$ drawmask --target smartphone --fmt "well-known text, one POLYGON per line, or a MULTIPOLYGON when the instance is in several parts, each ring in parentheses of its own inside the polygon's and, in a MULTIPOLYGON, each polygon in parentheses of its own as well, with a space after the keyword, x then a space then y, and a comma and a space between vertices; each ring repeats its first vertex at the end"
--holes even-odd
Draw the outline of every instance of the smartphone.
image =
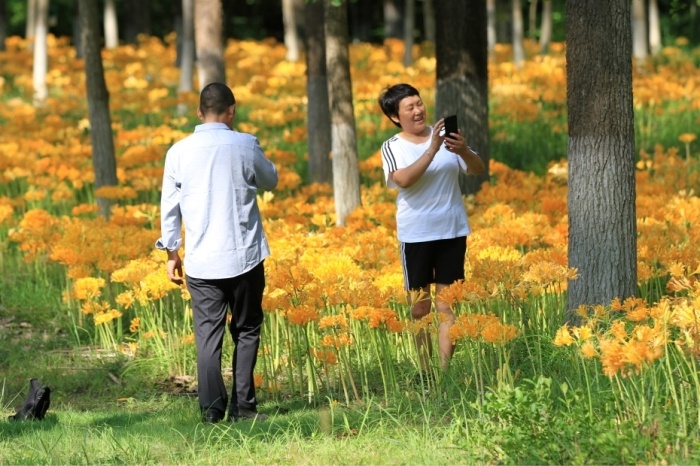
POLYGON ((446 137, 451 133, 458 134, 458 124, 456 115, 449 115, 444 118, 444 133, 446 137))

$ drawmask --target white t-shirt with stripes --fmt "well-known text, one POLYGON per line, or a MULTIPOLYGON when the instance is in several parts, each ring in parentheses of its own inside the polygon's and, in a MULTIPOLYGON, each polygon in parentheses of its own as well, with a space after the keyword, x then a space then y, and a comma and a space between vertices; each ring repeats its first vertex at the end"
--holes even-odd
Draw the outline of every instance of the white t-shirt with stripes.
POLYGON ((467 166, 460 156, 448 151, 443 144, 424 174, 415 184, 407 188, 401 188, 390 179, 389 174, 399 169, 409 166, 422 156, 430 146, 431 137, 423 143, 415 144, 396 135, 384 142, 381 150, 385 180, 388 187, 398 189, 396 218, 397 224, 397 236, 399 241, 409 243, 430 241, 467 236, 470 232, 465 206, 463 202, 459 186, 459 171, 466 172, 467 166))

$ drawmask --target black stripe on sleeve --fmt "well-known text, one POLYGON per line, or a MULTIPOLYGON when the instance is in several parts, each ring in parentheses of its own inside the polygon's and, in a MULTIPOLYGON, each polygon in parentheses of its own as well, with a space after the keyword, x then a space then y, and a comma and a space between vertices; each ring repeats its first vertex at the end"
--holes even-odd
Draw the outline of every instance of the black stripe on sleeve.
POLYGON ((389 169, 388 172, 392 173, 397 170, 397 166, 395 157, 392 152, 390 144, 393 140, 393 138, 388 140, 383 143, 381 148, 382 156, 385 162, 389 169))

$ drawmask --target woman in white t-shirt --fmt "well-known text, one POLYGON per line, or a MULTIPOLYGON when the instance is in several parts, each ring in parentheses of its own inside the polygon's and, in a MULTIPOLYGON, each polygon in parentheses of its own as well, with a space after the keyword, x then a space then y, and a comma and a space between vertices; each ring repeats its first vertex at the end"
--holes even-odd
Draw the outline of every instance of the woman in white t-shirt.
MULTIPOLYGON (((384 113, 401 131, 383 143, 381 151, 387 187, 398 189, 396 221, 406 291, 423 291, 421 299, 410 303, 413 319, 422 319, 431 310, 430 285, 435 282, 435 294, 464 276, 464 260, 466 252, 466 237, 470 232, 467 216, 459 185, 460 171, 477 175, 483 174, 487 170, 479 154, 467 145, 461 131, 447 135, 441 134, 445 124, 444 119, 440 119, 432 127, 428 124, 426 108, 417 90, 409 84, 398 84, 385 88, 379 96, 379 103, 384 113)), ((455 350, 447 334, 455 316, 447 303, 437 300, 435 306, 439 315, 438 343, 441 365, 445 370, 455 350)), ((422 371, 426 371, 432 350, 430 337, 424 331, 415 336, 422 371)), ((419 375, 420 379, 428 374, 419 375)))

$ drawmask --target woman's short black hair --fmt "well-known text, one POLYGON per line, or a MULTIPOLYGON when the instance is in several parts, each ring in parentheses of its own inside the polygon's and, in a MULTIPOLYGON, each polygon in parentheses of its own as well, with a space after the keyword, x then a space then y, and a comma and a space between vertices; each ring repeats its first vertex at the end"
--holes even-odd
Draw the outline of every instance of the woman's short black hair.
POLYGON ((206 85, 202 90, 200 94, 200 99, 199 108, 202 114, 206 115, 210 114, 219 115, 223 114, 227 111, 229 107, 235 104, 235 98, 230 88, 225 84, 218 82, 213 82, 206 85))
POLYGON ((411 96, 416 96, 420 97, 418 90, 409 84, 403 83, 389 86, 388 86, 380 93, 378 101, 383 112, 397 127, 401 128, 400 123, 395 121, 390 117, 398 117, 399 103, 405 98, 411 96))

